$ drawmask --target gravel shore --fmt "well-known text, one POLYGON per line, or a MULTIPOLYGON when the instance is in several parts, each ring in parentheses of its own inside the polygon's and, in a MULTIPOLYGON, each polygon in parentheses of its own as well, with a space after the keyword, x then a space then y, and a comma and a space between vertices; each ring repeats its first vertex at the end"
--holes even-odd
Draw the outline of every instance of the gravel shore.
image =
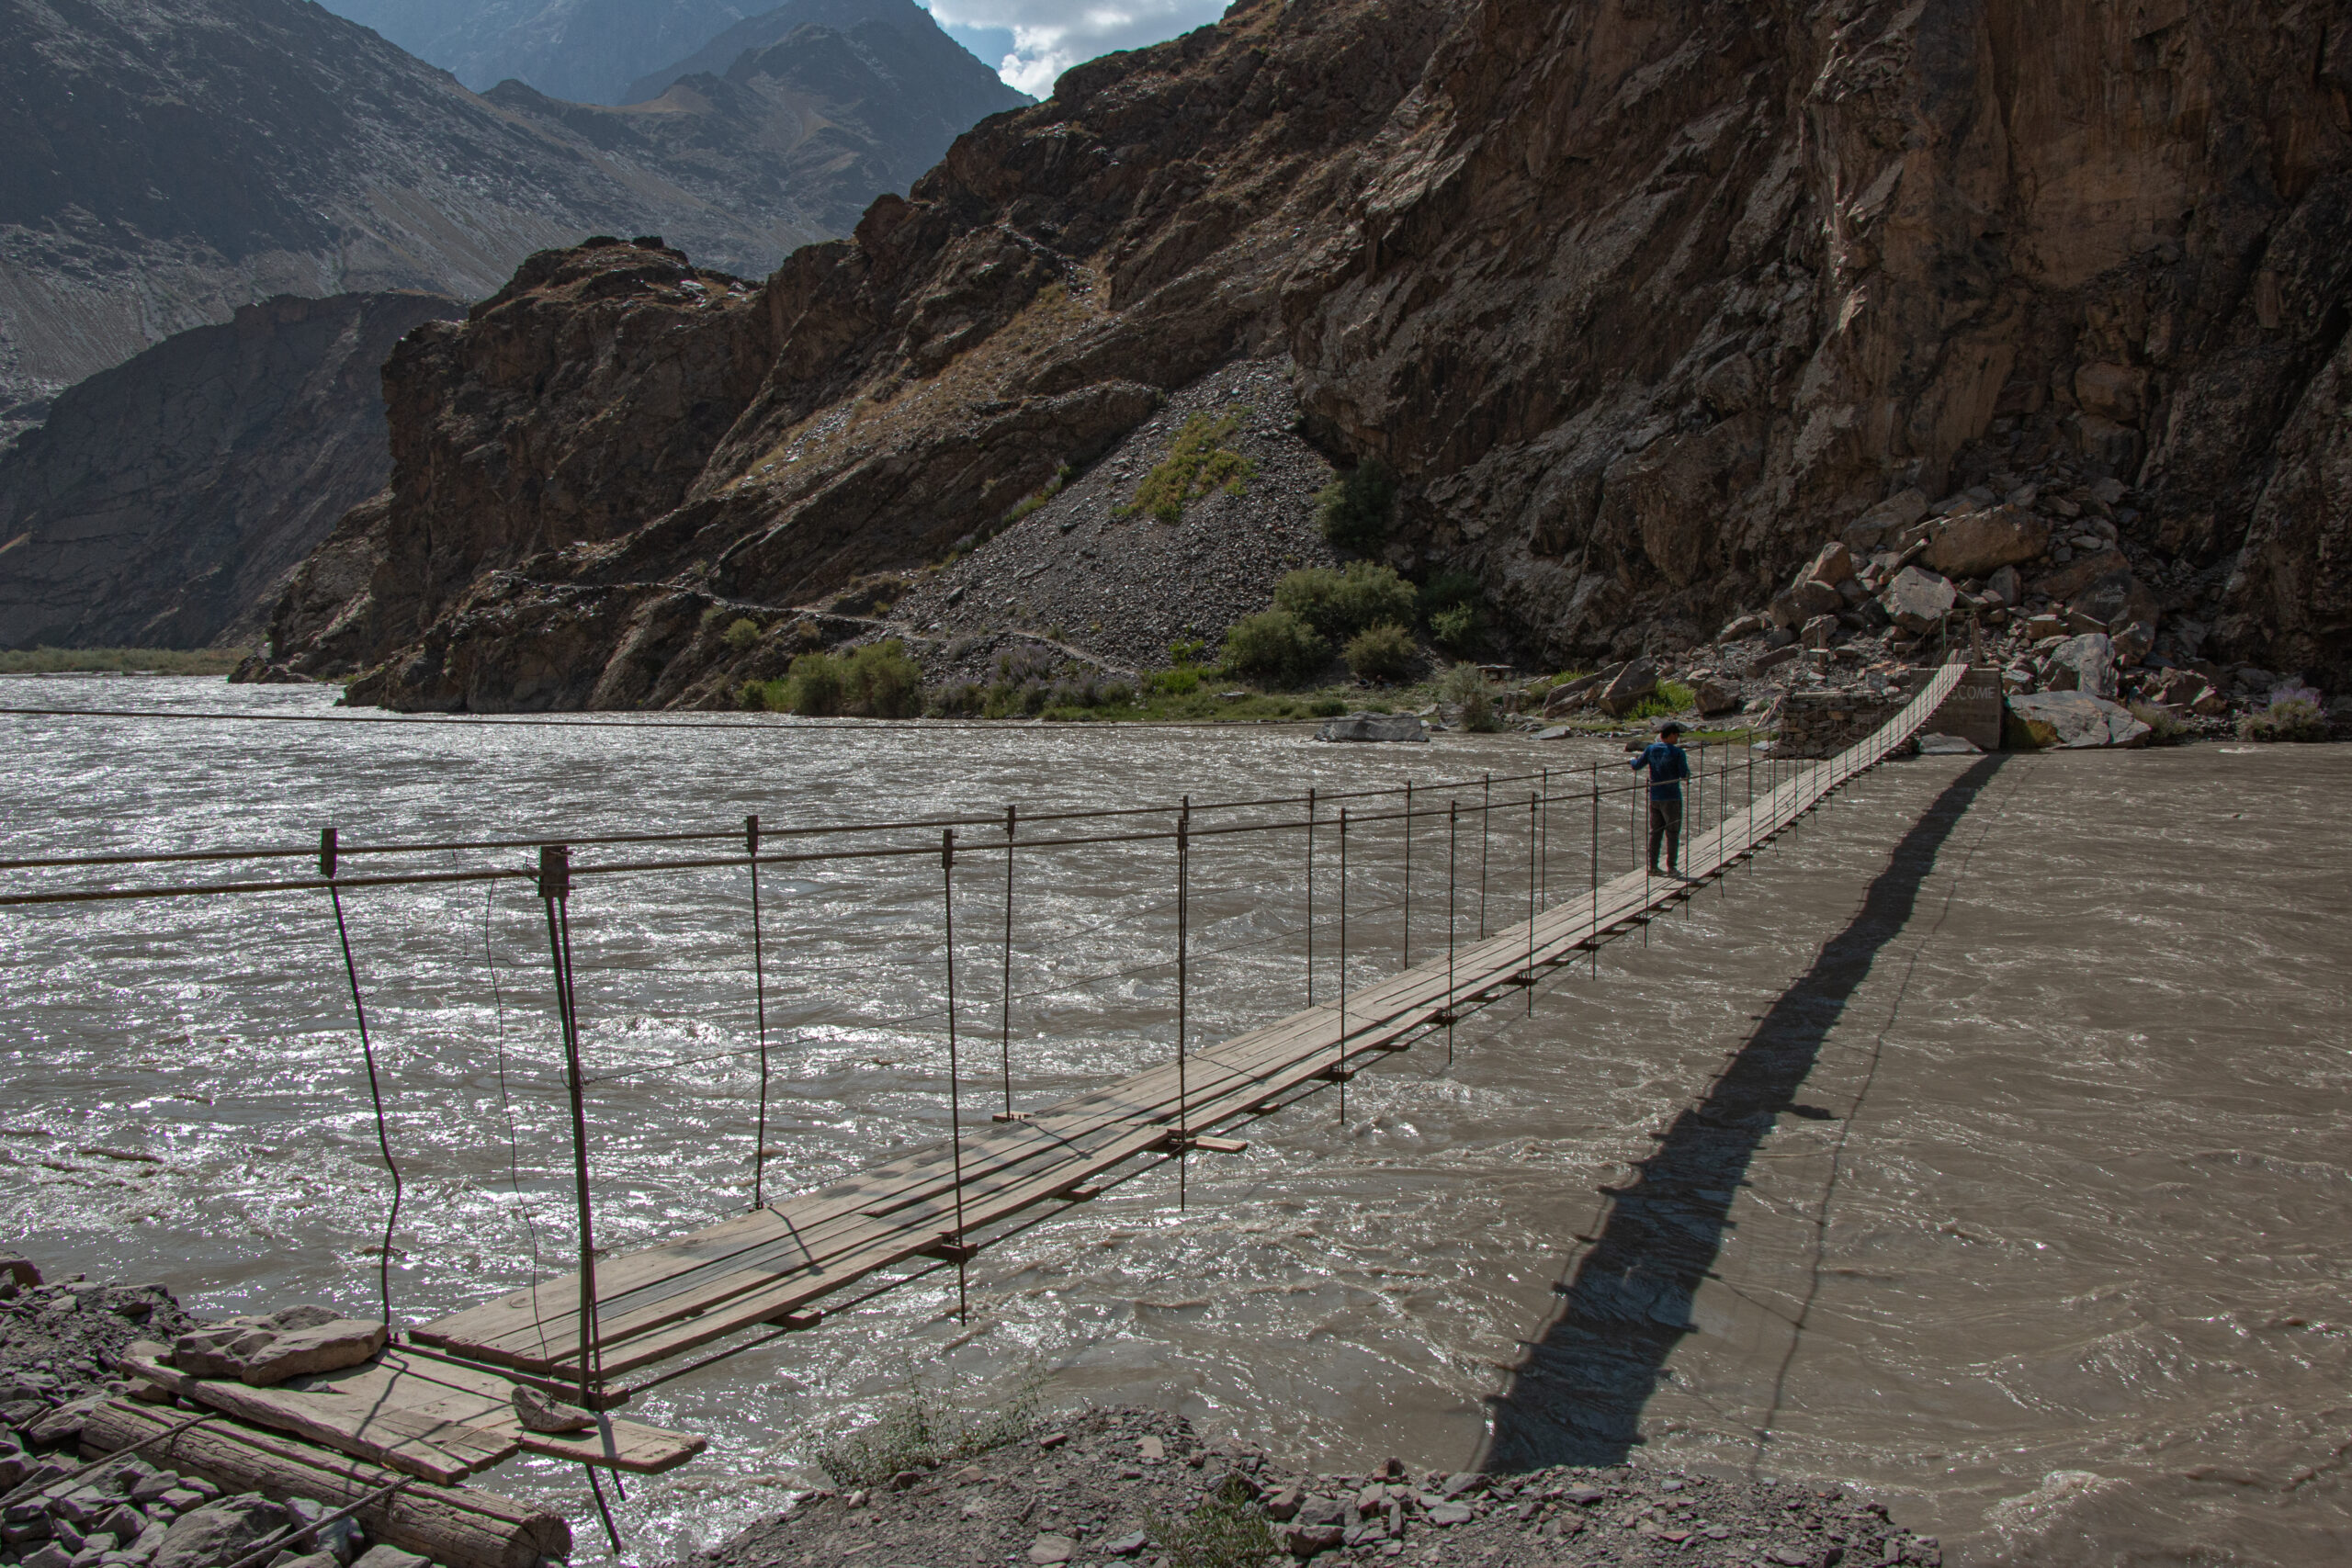
POLYGON ((1250 1448, 1204 1444, 1183 1418, 1150 1409, 1103 1408, 1051 1417, 1035 1437, 968 1459, 904 1472, 870 1487, 819 1491, 684 1564, 684 1568, 815 1568, 854 1562, 877 1568, 956 1568, 969 1564, 1159 1565, 1162 1568, 1235 1568, 1257 1562, 1569 1565, 1675 1563, 1737 1568, 1939 1565, 1939 1543, 1895 1528, 1881 1506, 1830 1486, 1725 1479, 1645 1467, 1557 1468, 1515 1474, 1413 1472, 1393 1460, 1370 1475, 1308 1473, 1250 1448), (1210 1497, 1229 1499, 1223 1518, 1263 1521, 1263 1555, 1186 1549, 1185 1528, 1210 1497))

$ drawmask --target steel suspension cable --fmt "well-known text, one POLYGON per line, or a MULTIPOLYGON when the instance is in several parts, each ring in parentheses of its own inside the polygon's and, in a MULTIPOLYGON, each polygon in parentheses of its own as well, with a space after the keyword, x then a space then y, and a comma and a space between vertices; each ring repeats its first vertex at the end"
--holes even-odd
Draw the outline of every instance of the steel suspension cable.
POLYGON ((391 1325, 389 1286, 390 1259, 403 1191, 401 1174, 390 1149, 378 1068, 364 1001, 339 890, 334 882, 337 866, 337 830, 331 826, 322 829, 318 854, 322 874, 326 880, 363 1054, 380 1155, 391 1182, 391 1195, 379 1261, 379 1289, 382 1321, 388 1331, 391 1325))

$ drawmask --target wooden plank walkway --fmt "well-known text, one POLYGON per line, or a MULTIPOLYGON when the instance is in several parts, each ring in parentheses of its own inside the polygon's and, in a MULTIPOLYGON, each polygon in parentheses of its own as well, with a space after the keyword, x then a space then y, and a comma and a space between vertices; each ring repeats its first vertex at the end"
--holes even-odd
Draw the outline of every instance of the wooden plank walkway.
MULTIPOLYGON (((1351 991, 1345 1005, 1326 1002, 1189 1055, 1181 1100, 1174 1061, 964 1137, 960 1197, 948 1144, 926 1147, 830 1186, 599 1265, 595 1335, 602 1374, 618 1378, 758 1325, 799 1325, 814 1303, 900 1263, 986 1245, 990 1230, 1043 1203, 1081 1201, 1113 1169, 1142 1155, 1172 1155, 1188 1140, 1272 1111, 1421 1037, 1466 1008, 1480 1006, 1652 918, 1749 856, 1842 784, 1902 747, 1950 696, 1966 667, 1939 667, 1916 698, 1872 736, 1828 761, 1801 766, 1753 802, 1686 842, 1682 880, 1632 872, 1474 944, 1436 959, 1351 991)), ((413 1329, 412 1338, 469 1359, 571 1382, 581 1377, 580 1283, 576 1274, 545 1281, 413 1329)))
POLYGON ((367 1362, 266 1387, 252 1387, 235 1379, 192 1376, 165 1364, 157 1343, 135 1343, 116 1362, 125 1371, 189 1403, 445 1485, 525 1451, 639 1473, 659 1473, 683 1463, 706 1448, 706 1438, 598 1415, 595 1427, 577 1432, 548 1435, 524 1427, 512 1404, 514 1384, 495 1373, 412 1350, 390 1347, 367 1362))

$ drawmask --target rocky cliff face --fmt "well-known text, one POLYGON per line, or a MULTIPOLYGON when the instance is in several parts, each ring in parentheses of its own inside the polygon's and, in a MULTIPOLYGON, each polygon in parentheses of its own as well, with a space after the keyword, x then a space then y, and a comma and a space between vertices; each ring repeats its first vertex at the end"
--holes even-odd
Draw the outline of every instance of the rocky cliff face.
MULTIPOLYGON (((350 668, 379 648, 414 642, 461 602, 495 623, 515 564, 553 555, 584 569, 647 519, 675 508, 757 387, 768 362, 769 325, 755 288, 723 275, 695 270, 679 252, 620 243, 534 257, 502 293, 474 308, 465 325, 431 325, 403 341, 383 367, 383 387, 392 415, 390 491, 349 515, 296 575, 276 609, 272 638, 281 655, 299 649, 310 668, 350 668)), ((518 704, 586 701, 629 624, 630 595, 569 595, 570 607, 533 621, 542 645, 523 668, 503 666, 518 704)))
MULTIPOLYGON (((0 441, 36 418, 55 391, 172 334, 274 295, 413 288, 471 300, 493 292, 528 254, 598 233, 662 233, 711 265, 760 275, 801 243, 842 230, 876 191, 904 181, 910 152, 884 94, 826 99, 830 64, 809 66, 818 87, 796 82, 787 60, 734 91, 684 96, 639 111, 588 109, 521 88, 483 99, 362 28, 297 0, 99 0, 64 11, 38 0, 0 3, 0 441)), ((957 127, 927 132, 933 156, 957 127)))
POLYGON ((198 647, 258 636, 288 573, 303 562, 344 513, 382 488, 390 470, 379 367, 393 344, 417 324, 460 316, 462 305, 430 295, 374 293, 312 300, 289 296, 242 309, 229 324, 189 330, 66 391, 47 423, 0 459, 0 646, 198 647))
MULTIPOLYGON (((982 125, 903 198, 877 200, 850 239, 797 252, 761 291, 767 360, 758 387, 674 505, 643 512, 597 549, 523 558, 412 637, 316 646, 314 670, 382 662, 360 694, 401 706, 489 706, 551 700, 503 674, 558 643, 597 667, 568 681, 565 699, 630 701, 686 687, 670 664, 722 659, 708 638, 643 632, 716 602, 781 607, 825 594, 863 572, 919 563, 988 528, 1067 462, 1086 464, 1181 389, 1238 355, 1288 351, 1309 434, 1342 459, 1379 457, 1405 482, 1399 564, 1470 566, 1532 658, 1549 662, 1688 644, 1769 596, 1816 547, 1892 496, 2112 480, 2119 541, 2165 612, 2213 624, 2226 651, 2279 668, 2346 673, 2344 350, 2352 258, 2342 244, 2352 192, 2352 41, 2310 7, 2201 1, 1565 6, 1536 0, 1255 0, 1186 39, 1071 71, 1047 104, 982 125)), ((502 537, 501 517, 469 510, 428 469, 401 469, 392 504, 502 537)), ((520 412, 554 432, 566 410, 520 412)))

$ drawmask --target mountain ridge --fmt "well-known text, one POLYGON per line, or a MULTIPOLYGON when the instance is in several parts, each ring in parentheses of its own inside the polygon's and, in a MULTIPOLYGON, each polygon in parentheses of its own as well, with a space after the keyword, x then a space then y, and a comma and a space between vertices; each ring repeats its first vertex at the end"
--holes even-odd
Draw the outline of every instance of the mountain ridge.
MULTIPOLYGON (((983 122, 905 197, 878 198, 848 240, 802 249, 764 285, 767 370, 719 434, 689 483, 641 495, 587 536, 542 509, 536 549, 480 558, 356 645, 305 642, 319 606, 277 620, 292 656, 318 671, 364 670, 354 701, 461 709, 717 700, 745 659, 695 629, 713 604, 771 615, 825 602, 866 573, 911 571, 983 536, 1069 464, 1083 469, 1175 392, 1238 355, 1289 355, 1307 434, 1343 462, 1379 460, 1399 480, 1399 521, 1383 556, 1408 571, 1469 570, 1524 658, 1551 666, 1699 644, 1849 526, 1917 495, 2031 493, 2036 473, 2098 487, 2171 649, 2199 643, 2269 667, 2352 676, 2347 426, 2331 417, 2351 378, 2352 259, 2336 242, 2352 213, 2352 46, 2308 15, 2175 0, 2122 13, 2083 0, 1932 9, 1871 0, 1827 15, 1778 0, 1740 8, 1679 0, 1623 13, 1521 0, 1243 2, 1213 28, 1069 71, 1046 104, 983 122)), ((551 439, 609 409, 510 401, 464 371, 470 327, 435 340, 392 413, 421 438, 487 397, 551 439)), ((498 503, 444 472, 396 466, 383 522, 387 560, 425 516, 508 539, 498 503)), ((544 333, 566 312, 524 290, 544 333)))

